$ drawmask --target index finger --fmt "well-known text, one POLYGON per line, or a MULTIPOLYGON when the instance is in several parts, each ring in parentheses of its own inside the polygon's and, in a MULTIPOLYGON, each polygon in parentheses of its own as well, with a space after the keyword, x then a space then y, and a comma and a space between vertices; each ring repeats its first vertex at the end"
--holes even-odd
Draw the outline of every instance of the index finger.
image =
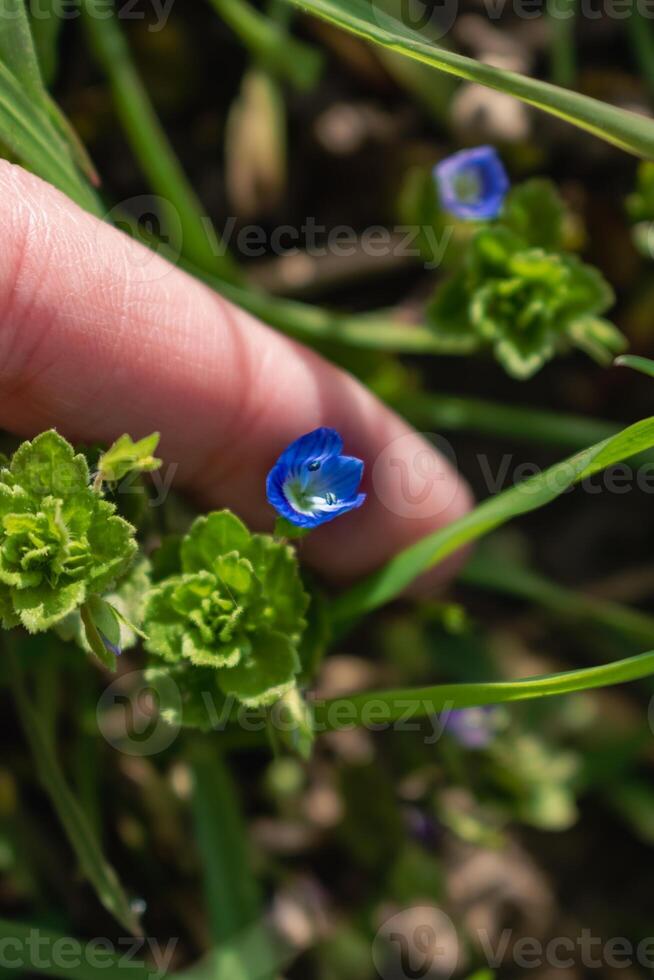
POLYGON ((229 506, 256 529, 271 530, 275 516, 265 497, 265 475, 285 446, 300 435, 324 424, 339 430, 347 453, 364 459, 366 505, 313 532, 302 548, 303 556, 332 578, 350 578, 370 571, 406 545, 461 515, 469 505, 468 489, 456 472, 430 445, 351 377, 299 344, 275 332, 116 229, 83 212, 58 191, 18 167, 0 161, 0 189, 0 426, 26 436, 53 425, 74 441, 110 440, 127 431, 137 438, 155 429, 162 431, 161 456, 178 466, 177 481, 206 507, 229 506))

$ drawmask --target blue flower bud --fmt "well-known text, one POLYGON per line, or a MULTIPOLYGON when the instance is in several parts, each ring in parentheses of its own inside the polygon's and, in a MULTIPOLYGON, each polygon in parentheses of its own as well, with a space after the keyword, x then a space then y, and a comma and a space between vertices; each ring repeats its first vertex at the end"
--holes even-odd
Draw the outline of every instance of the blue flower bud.
POLYGON ((467 220, 480 220, 496 218, 501 210, 505 196, 509 188, 509 180, 503 164, 495 148, 488 146, 481 146, 475 148, 458 152, 444 159, 434 167, 434 177, 438 187, 442 208, 457 217, 467 220))

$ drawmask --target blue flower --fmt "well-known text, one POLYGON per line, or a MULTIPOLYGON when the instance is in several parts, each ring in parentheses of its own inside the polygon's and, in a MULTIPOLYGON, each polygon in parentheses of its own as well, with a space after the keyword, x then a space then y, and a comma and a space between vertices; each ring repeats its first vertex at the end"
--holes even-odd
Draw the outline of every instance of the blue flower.
POLYGON ((509 180, 502 162, 495 148, 488 146, 480 146, 475 148, 458 152, 444 159, 434 167, 434 176, 438 186, 442 206, 445 210, 462 219, 473 220, 492 219, 498 216, 509 187, 509 180))
POLYGON ((338 432, 330 428, 322 427, 300 437, 287 447, 268 474, 266 488, 268 500, 281 516, 298 527, 314 528, 362 505, 367 494, 357 492, 362 478, 364 464, 360 459, 342 455, 343 442, 338 432))

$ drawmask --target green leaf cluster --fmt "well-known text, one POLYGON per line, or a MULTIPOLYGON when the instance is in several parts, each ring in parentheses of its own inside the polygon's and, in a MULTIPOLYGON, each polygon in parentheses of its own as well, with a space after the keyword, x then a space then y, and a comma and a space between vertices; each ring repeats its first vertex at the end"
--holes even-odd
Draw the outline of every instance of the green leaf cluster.
POLYGON ((637 172, 636 185, 633 191, 626 199, 626 208, 628 216, 633 224, 632 233, 632 239, 639 252, 646 258, 652 259, 654 215, 654 163, 650 161, 642 161, 639 166, 637 172))
POLYGON ((472 238, 460 268, 437 288, 427 311, 428 323, 449 351, 467 353, 489 346, 508 374, 522 380, 535 373, 551 358, 574 347, 580 348, 601 363, 609 363, 625 346, 624 338, 615 326, 601 316, 614 300, 613 291, 598 270, 584 263, 574 255, 561 251, 565 211, 555 190, 547 181, 537 180, 518 187, 508 196, 502 218, 495 224, 481 228, 472 238))
POLYGON ((126 434, 122 435, 100 458, 98 464, 98 479, 109 482, 116 482, 120 480, 130 472, 152 472, 161 466, 162 461, 153 455, 159 442, 160 434, 156 432, 135 442, 126 434))
POLYGON ((633 191, 626 199, 626 207, 629 218, 634 222, 654 221, 654 163, 650 161, 643 161, 638 165, 636 180, 636 185, 633 191))
POLYGON ((133 527, 115 514, 115 506, 101 498, 89 485, 90 476, 85 457, 75 453, 69 443, 51 429, 21 446, 14 454, 9 465, 0 470, 0 615, 5 629, 21 624, 32 633, 49 629, 82 605, 92 595, 102 593, 126 571, 136 552, 133 527))
POLYGON ((214 668, 220 691, 250 706, 270 705, 293 687, 300 669, 299 647, 304 629, 308 598, 303 589, 294 552, 289 546, 267 535, 253 534, 229 511, 220 511, 198 518, 180 544, 177 573, 169 575, 153 587, 146 596, 144 610, 144 628, 148 636, 145 648, 171 665, 183 663, 202 668, 214 668))

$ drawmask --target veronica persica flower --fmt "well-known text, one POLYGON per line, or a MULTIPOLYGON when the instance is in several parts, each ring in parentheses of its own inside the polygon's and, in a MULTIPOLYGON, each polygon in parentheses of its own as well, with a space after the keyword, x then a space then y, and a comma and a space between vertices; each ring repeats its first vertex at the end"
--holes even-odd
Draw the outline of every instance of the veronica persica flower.
POLYGON ((508 176, 496 150, 490 146, 482 146, 471 149, 460 151, 446 158, 434 167, 434 176, 437 183, 442 206, 447 211, 457 217, 468 220, 480 220, 496 218, 501 210, 504 198, 509 188, 508 176))
POLYGON ((358 458, 342 455, 343 441, 338 432, 332 428, 322 427, 300 437, 287 447, 268 474, 266 487, 268 500, 280 515, 295 526, 310 529, 318 526, 362 505, 367 495, 358 491, 365 464, 358 458))

